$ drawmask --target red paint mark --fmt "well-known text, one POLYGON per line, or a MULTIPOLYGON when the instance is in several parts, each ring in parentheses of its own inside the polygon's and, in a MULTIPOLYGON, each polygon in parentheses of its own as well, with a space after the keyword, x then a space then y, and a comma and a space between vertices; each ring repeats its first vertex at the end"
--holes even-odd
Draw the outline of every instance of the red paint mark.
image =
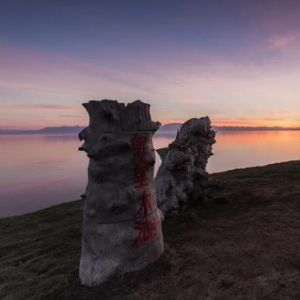
POLYGON ((134 166, 134 176, 135 188, 143 188, 148 186, 147 171, 147 167, 145 166, 146 160, 145 161, 146 155, 146 137, 142 136, 134 136, 131 140, 134 150, 134 159, 135 157, 134 166))
POLYGON ((142 152, 136 152, 136 159, 138 164, 142 164, 145 163, 146 156, 146 152, 144 151, 140 151, 142 152))
POLYGON ((134 148, 135 152, 145 152, 146 137, 142 136, 134 136, 131 140, 131 142, 134 148))
POLYGON ((133 244, 134 247, 138 246, 140 242, 149 240, 157 234, 156 220, 155 217, 151 217, 142 222, 135 221, 134 228, 138 230, 139 230, 139 232, 136 238, 134 239, 133 244))
POLYGON ((135 188, 143 188, 148 186, 147 173, 147 168, 142 166, 136 166, 138 167, 134 168, 134 176, 135 188))
POLYGON ((152 210, 152 206, 150 202, 150 199, 151 195, 144 192, 141 198, 141 205, 139 209, 135 215, 137 217, 144 217, 148 215, 151 211, 152 210))
MULTIPOLYGON (((150 200, 151 195, 144 192, 141 197, 141 205, 135 215, 135 217, 140 218, 147 218, 143 221, 136 221, 134 224, 134 229, 140 230, 133 242, 134 247, 138 246, 140 242, 149 240, 150 239, 157 234, 157 226, 155 217, 147 217, 152 210, 152 206, 150 200)), ((144 188, 148 186, 148 181, 146 161, 146 137, 142 136, 134 136, 131 140, 132 145, 134 149, 134 178, 135 188, 140 189, 144 188)))

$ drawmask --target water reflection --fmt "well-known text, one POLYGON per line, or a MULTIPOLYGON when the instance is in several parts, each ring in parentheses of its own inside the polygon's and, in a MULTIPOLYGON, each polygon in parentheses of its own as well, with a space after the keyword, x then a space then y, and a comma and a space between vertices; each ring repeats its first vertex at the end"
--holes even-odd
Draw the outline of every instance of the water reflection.
MULTIPOLYGON (((170 133, 157 133, 154 135, 153 142, 154 149, 158 149, 166 147, 175 139, 176 135, 176 133, 172 132, 170 133)), ((154 175, 156 175, 158 169, 161 163, 161 160, 157 152, 156 153, 156 161, 154 171, 154 175)))
MULTIPOLYGON (((77 135, 15 135, 7 136, 1 135, 0 140, 0 217, 26 213, 55 204, 78 199, 85 189, 87 178, 87 168, 88 160, 85 154, 76 150, 82 144, 78 139, 77 135)), ((271 131, 267 132, 217 132, 217 142, 213 147, 214 156, 210 158, 207 168, 210 173, 232 169, 298 159, 300 158, 300 131, 271 131)), ((174 140, 176 133, 161 133, 154 136, 154 145, 156 149, 165 147, 174 140)), ((156 171, 160 163, 160 159, 157 154, 156 171)))
POLYGON ((86 156, 76 150, 80 143, 75 135, 62 135, 58 136, 52 135, 12 135, 10 136, 0 136, 0 163, 1 167, 0 176, 0 216, 5 216, 21 214, 49 206, 55 204, 78 199, 80 194, 84 191, 86 183, 86 172, 87 160, 86 156))
POLYGON ((207 168, 208 172, 218 172, 230 169, 258 166, 291 160, 296 160, 300 159, 300 131, 252 131, 248 132, 218 132, 216 138, 217 142, 213 147, 214 156, 210 158, 207 168))

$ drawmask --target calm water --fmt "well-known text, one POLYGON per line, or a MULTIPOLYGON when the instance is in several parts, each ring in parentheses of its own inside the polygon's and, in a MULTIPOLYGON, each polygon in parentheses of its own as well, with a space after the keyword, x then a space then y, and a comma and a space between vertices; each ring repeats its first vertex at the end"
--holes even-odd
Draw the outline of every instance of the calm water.
MULTIPOLYGON (((16 135, 6 136, 2 135, 0 139, 0 217, 22 214, 50 206, 59 203, 78 199, 85 189, 87 177, 87 166, 88 160, 85 154, 76 150, 82 144, 78 140, 76 135, 16 135)), ((218 132, 217 141, 212 151, 216 154, 210 158, 207 170, 212 173, 237 168, 262 165, 277 162, 300 159, 300 131, 271 131, 267 132, 218 132)), ((155 148, 164 147, 174 139, 174 134, 164 135, 160 134, 155 136, 154 141, 155 148)), ((161 160, 157 158, 156 170, 161 160)))

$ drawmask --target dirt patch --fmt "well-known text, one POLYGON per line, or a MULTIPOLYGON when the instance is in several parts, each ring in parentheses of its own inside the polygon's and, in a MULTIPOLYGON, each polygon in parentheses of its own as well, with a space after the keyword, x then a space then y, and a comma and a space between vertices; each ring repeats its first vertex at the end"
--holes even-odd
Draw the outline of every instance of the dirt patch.
POLYGON ((274 178, 272 171, 268 179, 267 172, 264 168, 264 178, 261 182, 258 177, 249 177, 242 182, 239 178, 229 180, 224 191, 214 196, 216 200, 213 205, 206 207, 197 207, 188 211, 177 217, 164 221, 165 253, 161 259, 146 269, 135 273, 128 274, 98 288, 86 288, 76 284, 64 299, 226 299, 300 299, 300 180, 293 178, 289 180, 281 176, 274 178))

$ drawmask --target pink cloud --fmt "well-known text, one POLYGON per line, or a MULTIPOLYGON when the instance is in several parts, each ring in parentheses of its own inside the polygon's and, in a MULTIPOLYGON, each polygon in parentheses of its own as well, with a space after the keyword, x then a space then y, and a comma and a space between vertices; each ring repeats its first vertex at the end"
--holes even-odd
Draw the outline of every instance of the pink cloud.
POLYGON ((267 41, 271 48, 280 48, 288 46, 294 42, 300 40, 300 33, 288 33, 290 34, 280 35, 275 35, 267 40, 267 41))
POLYGON ((109 68, 99 64, 90 62, 87 60, 81 60, 72 57, 38 49, 31 48, 13 45, 8 46, 0 46, 1 55, 0 60, 1 67, 0 72, 1 78, 0 85, 3 89, 17 91, 25 91, 35 93, 66 95, 72 96, 86 94, 99 95, 101 91, 104 98, 109 95, 109 91, 116 90, 116 84, 119 90, 135 90, 126 83, 134 78, 135 74, 115 68, 109 68))
POLYGON ((178 103, 187 104, 206 104, 211 102, 208 100, 198 99, 194 98, 196 99, 190 98, 184 98, 186 99, 181 99, 177 101, 178 103))
MULTIPOLYGON (((294 108, 294 114, 286 117, 292 118, 299 113, 298 105, 299 85, 299 70, 294 62, 290 68, 287 63, 281 68, 274 64, 256 65, 249 66, 249 59, 245 62, 228 60, 220 55, 187 48, 171 51, 170 57, 165 60, 157 60, 153 58, 146 61, 133 58, 126 59, 126 65, 120 66, 116 63, 107 67, 97 62, 93 63, 85 59, 81 60, 64 55, 60 55, 51 52, 13 46, 5 47, 0 46, 1 56, 0 60, 2 79, 0 85, 7 95, 11 92, 19 92, 17 101, 3 97, 0 101, 9 109, 10 118, 4 121, 0 112, 0 124, 20 124, 17 126, 33 126, 35 118, 42 116, 36 123, 44 126, 65 124, 74 125, 76 120, 71 117, 62 118, 58 115, 73 114, 83 116, 82 121, 88 118, 79 103, 89 99, 109 98, 121 101, 130 101, 139 98, 152 105, 153 119, 163 122, 182 122, 191 117, 211 116, 218 120, 225 120, 227 116, 232 116, 238 121, 241 116, 253 117, 252 109, 256 108, 262 120, 270 115, 270 107, 277 111, 280 107, 289 105, 294 108), (216 112, 223 109, 222 114, 216 112), (275 103, 283 103, 281 106, 275 103)), ((277 39, 272 42, 278 45, 288 45, 288 41, 277 39)))
POLYGON ((1 109, 8 110, 14 110, 12 111, 19 110, 35 110, 33 111, 40 110, 56 110, 75 111, 79 111, 83 109, 78 105, 70 105, 50 104, 20 104, 12 105, 14 104, 9 104, 7 105, 0 105, 1 109))

